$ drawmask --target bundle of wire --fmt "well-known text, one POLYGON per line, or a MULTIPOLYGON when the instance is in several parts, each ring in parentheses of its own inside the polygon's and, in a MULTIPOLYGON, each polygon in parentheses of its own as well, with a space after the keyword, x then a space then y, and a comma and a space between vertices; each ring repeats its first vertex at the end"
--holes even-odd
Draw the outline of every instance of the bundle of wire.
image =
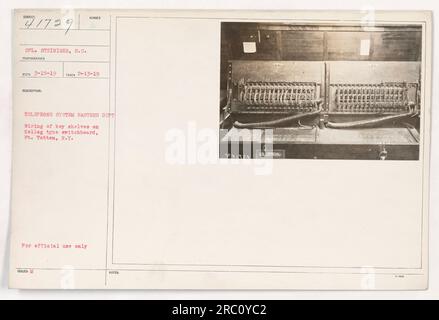
POLYGON ((335 123, 333 122, 328 122, 324 125, 328 128, 339 129, 361 128, 374 127, 380 125, 387 122, 396 121, 409 117, 415 116, 417 113, 411 110, 409 112, 393 115, 386 116, 378 118, 348 122, 335 123))
POLYGON ((316 110, 311 112, 296 114, 285 117, 278 119, 266 121, 249 123, 242 123, 238 121, 234 122, 233 126, 237 128, 258 129, 278 127, 287 125, 295 121, 299 121, 299 120, 307 117, 311 117, 319 115, 322 109, 317 106, 322 102, 317 100, 315 103, 316 110))

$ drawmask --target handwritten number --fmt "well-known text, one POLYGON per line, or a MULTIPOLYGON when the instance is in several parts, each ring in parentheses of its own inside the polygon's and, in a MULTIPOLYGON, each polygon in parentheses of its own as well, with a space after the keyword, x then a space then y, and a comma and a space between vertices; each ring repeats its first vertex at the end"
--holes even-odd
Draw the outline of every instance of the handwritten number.
POLYGON ((66 23, 68 26, 65 31, 65 34, 67 34, 71 27, 73 23, 73 19, 68 19, 67 18, 66 23))
POLYGON ((35 17, 34 17, 27 19, 27 21, 25 23, 25 27, 29 29, 32 25, 35 20, 35 17))
MULTIPOLYGON (((37 24, 35 25, 34 29, 41 29, 45 30, 50 28, 51 25, 55 28, 61 27, 62 23, 62 19, 42 18, 43 19, 39 19, 37 24)), ((25 20, 24 24, 26 29, 30 29, 33 26, 36 19, 35 17, 26 17, 25 20)), ((70 18, 69 19, 65 19, 65 34, 67 34, 72 27, 73 25, 74 20, 70 18)), ((62 26, 61 29, 63 29, 62 26)))
POLYGON ((51 19, 45 19, 45 20, 47 23, 45 27, 43 28, 46 29, 47 29, 50 24, 50 22, 53 20, 51 19))

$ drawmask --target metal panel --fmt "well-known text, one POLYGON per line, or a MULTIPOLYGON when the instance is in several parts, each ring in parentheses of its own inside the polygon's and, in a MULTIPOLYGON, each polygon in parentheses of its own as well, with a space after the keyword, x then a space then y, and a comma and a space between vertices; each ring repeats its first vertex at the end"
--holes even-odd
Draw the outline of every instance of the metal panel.
POLYGON ((230 61, 232 68, 232 81, 236 83, 242 79, 249 81, 257 81, 274 82, 278 81, 295 82, 311 82, 322 83, 324 68, 324 62, 300 61, 252 61, 235 60, 230 61))
POLYGON ((420 73, 420 62, 402 62, 388 61, 384 62, 346 61, 333 61, 328 62, 330 70, 330 83, 333 84, 339 83, 362 84, 377 84, 385 82, 418 82, 420 73))

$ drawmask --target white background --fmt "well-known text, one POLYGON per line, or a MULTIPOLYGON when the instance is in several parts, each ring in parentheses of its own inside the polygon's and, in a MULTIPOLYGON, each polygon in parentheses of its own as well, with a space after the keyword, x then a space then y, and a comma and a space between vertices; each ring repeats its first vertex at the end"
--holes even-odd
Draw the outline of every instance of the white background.
MULTIPOLYGON (((98 0, 57 1, 53 0, 3 0, 0 5, 0 143, 0 299, 60 299, 64 298, 75 299, 94 298, 117 299, 210 299, 358 299, 393 299, 397 298, 410 299, 433 298, 439 297, 439 226, 438 199, 434 197, 438 192, 439 177, 438 168, 433 165, 438 161, 439 151, 435 145, 438 134, 439 119, 435 110, 438 96, 433 89, 431 169, 430 188, 430 287, 425 291, 397 292, 352 292, 340 291, 336 292, 304 291, 199 291, 84 291, 34 291, 12 290, 7 289, 9 220, 11 133, 12 112, 11 105, 11 9, 16 8, 34 8, 38 7, 55 8, 67 7, 82 8, 150 8, 173 9, 236 9, 305 10, 430 10, 439 12, 439 1, 419 0, 415 1, 401 0, 397 2, 390 0, 363 1, 359 0, 343 1, 310 0, 306 1, 269 0, 259 1, 243 0, 211 1, 194 0, 178 1, 151 1, 129 0, 120 1, 98 0)), ((438 32, 433 30, 433 61, 439 59, 436 48, 438 32)), ((438 75, 437 70, 433 70, 433 87, 434 88, 438 75)))

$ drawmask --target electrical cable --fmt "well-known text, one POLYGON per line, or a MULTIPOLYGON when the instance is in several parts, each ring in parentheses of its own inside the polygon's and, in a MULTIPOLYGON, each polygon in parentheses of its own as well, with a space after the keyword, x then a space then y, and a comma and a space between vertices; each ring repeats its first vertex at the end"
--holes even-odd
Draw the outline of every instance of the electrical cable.
POLYGON ((325 125, 327 128, 340 129, 361 128, 372 127, 382 124, 386 122, 404 119, 404 118, 416 115, 417 114, 412 111, 409 112, 395 115, 391 115, 374 119, 361 120, 357 121, 336 123, 334 122, 327 122, 325 125))
POLYGON ((293 121, 301 119, 307 117, 317 116, 322 110, 322 108, 318 108, 318 106, 321 102, 320 100, 315 102, 316 110, 311 112, 297 114, 286 117, 279 119, 267 121, 250 123, 242 123, 238 121, 234 122, 233 126, 237 128, 248 128, 257 129, 279 127, 279 126, 287 124, 293 121))

